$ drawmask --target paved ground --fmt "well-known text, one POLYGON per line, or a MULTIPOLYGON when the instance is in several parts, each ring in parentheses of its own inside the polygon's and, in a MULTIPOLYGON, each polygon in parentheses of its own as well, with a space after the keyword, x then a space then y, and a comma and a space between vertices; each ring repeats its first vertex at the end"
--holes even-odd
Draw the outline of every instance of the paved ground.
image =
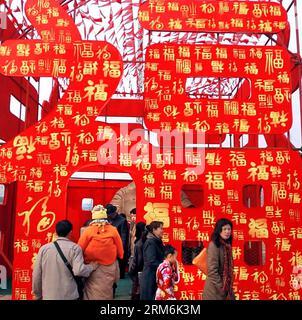
MULTIPOLYGON (((132 283, 127 274, 126 273, 125 279, 120 279, 117 285, 116 294, 115 300, 130 300, 130 292, 132 284, 132 283)), ((10 300, 11 298, 11 286, 9 282, 8 284, 8 288, 5 290, 0 289, 0 300, 10 300)))
POLYGON ((120 279, 117 285, 116 295, 115 300, 130 300, 130 293, 132 285, 132 282, 126 273, 125 279, 120 279))

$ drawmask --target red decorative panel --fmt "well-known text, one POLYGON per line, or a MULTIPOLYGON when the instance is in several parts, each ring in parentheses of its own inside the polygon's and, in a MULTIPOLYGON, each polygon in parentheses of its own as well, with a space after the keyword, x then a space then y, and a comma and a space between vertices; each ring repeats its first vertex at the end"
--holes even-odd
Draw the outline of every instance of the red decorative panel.
MULTIPOLYGON (((211 46, 203 45, 192 45, 156 44, 148 47, 146 55, 145 90, 145 121, 149 129, 162 129, 168 131, 175 129, 181 132, 186 132, 191 129, 208 133, 278 133, 288 131, 292 123, 291 104, 290 57, 286 49, 279 47, 260 47, 216 45, 211 46), (244 78, 249 84, 249 96, 229 97, 231 99, 189 98, 189 90, 185 88, 187 79, 196 77, 211 78, 244 78)), ((203 86, 211 86, 211 81, 207 78, 203 86)), ((240 90, 241 83, 238 88, 234 90, 240 90)))
POLYGON ((159 31, 177 31, 181 32, 186 31, 211 32, 233 32, 256 33, 276 33, 286 28, 287 16, 285 9, 280 4, 276 3, 260 1, 251 2, 247 1, 193 1, 191 0, 177 1, 150 0, 141 5, 139 19, 144 28, 159 31))
MULTIPOLYGON (((123 151, 124 147, 121 142, 116 150, 108 157, 108 150, 115 150, 110 145, 110 141, 115 135, 106 138, 101 134, 104 145, 98 149, 99 162, 114 165, 116 155, 118 155, 119 168, 123 171, 130 170, 139 191, 137 199, 138 216, 139 220, 146 220, 148 224, 153 220, 163 221, 165 229, 164 240, 176 246, 181 264, 181 280, 178 286, 177 297, 181 299, 201 299, 204 276, 190 262, 190 258, 193 253, 189 245, 183 248, 183 242, 200 241, 207 247, 216 220, 225 216, 234 222, 234 241, 233 246, 235 286, 237 299, 293 299, 295 290, 293 289, 292 272, 294 266, 301 263, 301 241, 302 237, 301 222, 301 184, 302 172, 299 168, 300 157, 295 151, 279 149, 270 150, 266 149, 248 150, 207 149, 204 155, 195 151, 168 150, 153 148, 151 153, 147 143, 138 138, 136 144, 129 146, 130 153, 123 151), (204 202, 200 207, 185 208, 181 206, 180 193, 182 185, 202 186, 204 202), (174 164, 178 152, 185 152, 187 162, 181 164, 174 164), (201 168, 198 159, 205 161, 205 168, 202 174, 195 174, 201 168), (244 197, 245 189, 251 201, 247 203, 244 197), (137 156, 135 152, 140 145, 142 152, 137 156), (156 155, 157 162, 151 163, 152 155, 156 155), (251 248, 247 247, 246 242, 251 242, 251 248), (257 246, 259 240, 262 244, 257 246), (192 170, 187 170, 189 165, 192 170), (148 150, 145 155, 144 150, 148 150)), ((121 132, 117 137, 124 136, 121 132)), ((194 250, 199 250, 196 245, 194 250)))

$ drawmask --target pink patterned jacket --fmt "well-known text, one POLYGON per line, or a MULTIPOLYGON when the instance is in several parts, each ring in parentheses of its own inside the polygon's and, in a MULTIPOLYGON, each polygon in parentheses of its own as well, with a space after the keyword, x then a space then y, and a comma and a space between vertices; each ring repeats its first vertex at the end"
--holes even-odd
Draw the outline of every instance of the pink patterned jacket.
POLYGON ((155 300, 176 300, 175 296, 174 295, 174 284, 178 282, 179 280, 178 267, 171 266, 171 265, 168 261, 164 260, 159 266, 156 273, 157 285, 157 292, 156 290, 155 300))

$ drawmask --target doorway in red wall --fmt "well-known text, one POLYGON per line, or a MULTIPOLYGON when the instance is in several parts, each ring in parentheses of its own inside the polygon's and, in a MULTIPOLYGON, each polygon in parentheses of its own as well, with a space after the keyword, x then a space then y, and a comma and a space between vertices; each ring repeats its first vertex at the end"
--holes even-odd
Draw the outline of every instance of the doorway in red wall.
MULTIPOLYGON (((98 204, 106 205, 106 204, 110 203, 114 195, 122 188, 127 186, 133 181, 131 176, 127 173, 119 172, 111 167, 107 166, 96 166, 94 167, 86 168, 74 174, 69 181, 67 188, 66 218, 72 222, 73 226, 73 230, 71 240, 77 242, 80 236, 80 230, 87 220, 91 220, 91 211, 92 207, 98 204)), ((127 273, 126 273, 124 278, 118 281, 114 299, 121 300, 129 300, 130 298, 129 292, 130 292, 132 283, 127 273)), ((126 255, 125 259, 127 266, 128 258, 126 255)))
POLYGON ((73 223, 73 240, 77 241, 80 235, 80 228, 84 225, 87 220, 91 219, 91 208, 95 205, 100 204, 105 205, 111 202, 111 200, 117 191, 131 183, 133 180, 129 173, 119 172, 108 166, 96 166, 94 167, 86 168, 74 174, 71 178, 68 184, 67 191, 66 218, 73 223))

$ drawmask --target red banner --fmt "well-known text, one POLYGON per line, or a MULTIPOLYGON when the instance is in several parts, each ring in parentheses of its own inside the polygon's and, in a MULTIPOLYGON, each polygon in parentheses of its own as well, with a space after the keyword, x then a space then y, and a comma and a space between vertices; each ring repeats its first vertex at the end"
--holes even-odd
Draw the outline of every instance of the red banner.
MULTIPOLYGON (((175 129, 181 132, 186 132, 190 129, 207 133, 252 133, 267 134, 287 132, 292 125, 291 106, 290 57, 287 51, 280 47, 263 47, 210 45, 196 45, 156 44, 148 47, 146 55, 145 88, 145 121, 149 129, 162 129, 168 131, 175 129), (215 80, 226 86, 233 78, 238 78, 238 83, 231 90, 225 99, 219 98, 209 98, 216 93, 210 90, 205 98, 192 97, 192 89, 188 84, 188 80, 199 79, 199 87, 205 91, 208 85, 211 89, 215 80), (248 87, 243 90, 244 86, 248 87)), ((219 95, 219 89, 215 95, 219 95)))
POLYGON ((255 33, 277 33, 286 28, 287 14, 281 4, 261 1, 250 2, 246 1, 191 1, 193 0, 177 1, 149 0, 140 6, 139 20, 143 27, 150 30, 161 31, 175 31, 182 32, 186 31, 209 32, 232 32, 255 33))

